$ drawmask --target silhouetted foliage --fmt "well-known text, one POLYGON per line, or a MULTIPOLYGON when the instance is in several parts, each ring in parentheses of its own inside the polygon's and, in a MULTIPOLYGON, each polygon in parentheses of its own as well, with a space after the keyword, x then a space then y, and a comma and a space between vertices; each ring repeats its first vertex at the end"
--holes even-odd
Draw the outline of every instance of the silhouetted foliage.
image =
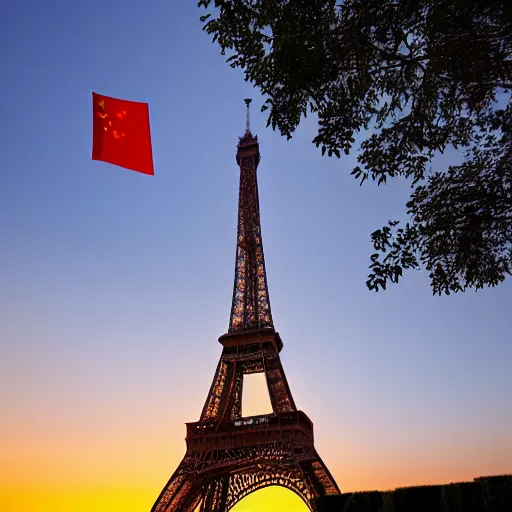
POLYGON ((382 185, 395 176, 409 178, 413 190, 406 206, 410 219, 402 228, 393 220, 370 236, 377 252, 372 256, 367 287, 377 291, 400 279, 403 269, 424 267, 429 271, 433 293, 441 294, 498 285, 512 270, 512 2, 506 0, 345 0, 341 2, 319 0, 199 0, 208 12, 202 19, 206 31, 219 43, 223 54, 228 50, 230 66, 244 68, 246 80, 258 87, 267 99, 262 109, 269 111, 268 124, 289 138, 304 117, 311 112, 318 114, 318 133, 313 142, 330 156, 350 153, 360 132, 365 136, 358 147, 358 164, 351 173, 362 183, 369 178, 382 185), (463 163, 434 171, 431 167, 432 158, 452 146, 463 153, 463 163))
POLYGON ((315 499, 315 512, 340 512, 344 510, 345 505, 352 495, 352 493, 344 493, 344 494, 332 496, 325 496, 315 499))
POLYGON ((368 512, 379 511, 381 507, 382 503, 382 493, 375 491, 370 492, 361 492, 353 493, 347 501, 343 509, 343 512, 368 512))
POLYGON ((348 493, 337 496, 329 496, 317 498, 314 503, 316 512, 483 512, 510 512, 512 508, 512 475, 498 475, 500 476, 480 477, 471 482, 456 483, 445 485, 407 487, 384 492, 377 491, 348 493))
POLYGON ((396 489, 393 493, 393 512, 442 512, 441 505, 441 490, 442 486, 436 485, 438 486, 421 486, 402 488, 396 489))
POLYGON ((512 475, 499 475, 501 476, 487 477, 482 477, 475 479, 475 482, 479 483, 483 491, 483 499, 486 511, 491 512, 510 512, 512 509, 512 475))
POLYGON ((443 512, 480 512, 484 510, 482 489, 480 484, 475 481, 473 482, 454 483, 443 486, 442 493, 442 508, 443 512))

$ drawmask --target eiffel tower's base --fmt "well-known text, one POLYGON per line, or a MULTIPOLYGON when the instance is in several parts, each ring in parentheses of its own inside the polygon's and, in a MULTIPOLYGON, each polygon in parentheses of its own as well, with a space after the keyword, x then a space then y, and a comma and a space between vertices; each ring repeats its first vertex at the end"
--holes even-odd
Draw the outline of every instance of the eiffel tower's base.
POLYGON ((193 512, 200 503, 200 512, 227 512, 239 501, 252 492, 271 485, 279 485, 291 490, 301 497, 309 509, 313 511, 313 498, 328 495, 339 494, 339 489, 313 446, 311 422, 301 410, 281 415, 270 415, 247 418, 221 426, 216 433, 208 433, 208 426, 200 423, 188 424, 187 453, 155 503, 152 512, 193 512), (198 432, 203 431, 202 438, 198 432), (197 437, 193 438, 194 430, 197 437))

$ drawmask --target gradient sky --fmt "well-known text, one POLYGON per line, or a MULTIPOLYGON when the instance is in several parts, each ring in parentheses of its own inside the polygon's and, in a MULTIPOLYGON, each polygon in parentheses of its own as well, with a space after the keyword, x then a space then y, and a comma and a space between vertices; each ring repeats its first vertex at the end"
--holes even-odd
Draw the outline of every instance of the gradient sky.
MULTIPOLYGON (((407 272, 402 283, 376 295, 366 289, 371 232, 390 219, 404 218, 404 202, 410 189, 405 182, 359 187, 349 174, 355 158, 328 160, 310 142, 317 130, 313 119, 303 124, 290 142, 265 127, 266 118, 258 112, 262 99, 237 70, 232 70, 201 28, 196 1, 5 0, 0 4, 1 92, 0 243, 0 509, 5 512, 147 512, 184 454, 185 421, 197 421, 222 349, 216 339, 227 330, 234 272, 238 179, 235 157, 237 138, 244 130, 244 97, 254 97, 253 131, 260 137, 262 157, 259 173, 262 226, 273 317, 285 345, 281 358, 297 405, 314 420, 317 449, 344 491, 451 482, 512 472, 511 279, 497 288, 446 297, 432 297, 426 272, 407 272), (149 103, 156 177, 152 177, 91 160, 91 90, 102 94, 149 103)), ((246 409, 261 406, 264 389, 256 387, 246 409)), ((248 497, 238 510, 251 510, 248 497)))

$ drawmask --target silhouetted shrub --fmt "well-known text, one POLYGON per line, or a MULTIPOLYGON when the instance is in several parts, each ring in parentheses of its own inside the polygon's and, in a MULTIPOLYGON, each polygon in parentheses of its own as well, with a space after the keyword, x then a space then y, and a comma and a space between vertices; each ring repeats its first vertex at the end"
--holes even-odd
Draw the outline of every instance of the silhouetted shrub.
POLYGON ((484 508, 482 492, 480 484, 476 482, 463 482, 461 483, 454 483, 443 486, 441 494, 442 508, 443 512, 484 512, 484 508))
POLYGON ((367 493, 370 499, 371 509, 372 512, 380 512, 381 509, 383 504, 383 493, 380 491, 371 491, 367 493))
POLYGON ((382 492, 382 505, 381 512, 394 512, 394 506, 393 491, 382 492))
POLYGON ((353 493, 345 505, 342 512, 371 512, 371 505, 369 496, 364 492, 356 492, 358 493, 353 493))
POLYGON ((390 491, 382 492, 378 491, 347 493, 337 496, 330 496, 318 498, 314 502, 315 512, 512 512, 512 475, 502 475, 502 476, 480 477, 471 482, 454 483, 446 485, 421 486, 400 488, 390 491))
POLYGON ((352 493, 348 493, 335 496, 325 496, 314 499, 314 505, 316 512, 342 512, 345 505, 352 493))
POLYGON ((512 512, 512 475, 499 475, 501 476, 480 477, 475 479, 475 482, 479 483, 481 487, 486 512, 512 512))
POLYGON ((441 492, 442 486, 438 485, 430 486, 419 486, 403 488, 399 488, 393 491, 393 498, 394 512, 442 512, 441 505, 441 492))

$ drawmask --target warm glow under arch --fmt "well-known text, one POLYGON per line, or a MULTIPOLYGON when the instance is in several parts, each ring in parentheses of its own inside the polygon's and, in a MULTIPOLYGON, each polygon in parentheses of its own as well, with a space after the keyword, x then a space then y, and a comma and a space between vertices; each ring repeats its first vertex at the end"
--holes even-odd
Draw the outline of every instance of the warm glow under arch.
POLYGON ((282 486, 272 485, 257 490, 247 495, 230 509, 231 512, 309 512, 309 509, 301 497, 293 491, 282 486))

